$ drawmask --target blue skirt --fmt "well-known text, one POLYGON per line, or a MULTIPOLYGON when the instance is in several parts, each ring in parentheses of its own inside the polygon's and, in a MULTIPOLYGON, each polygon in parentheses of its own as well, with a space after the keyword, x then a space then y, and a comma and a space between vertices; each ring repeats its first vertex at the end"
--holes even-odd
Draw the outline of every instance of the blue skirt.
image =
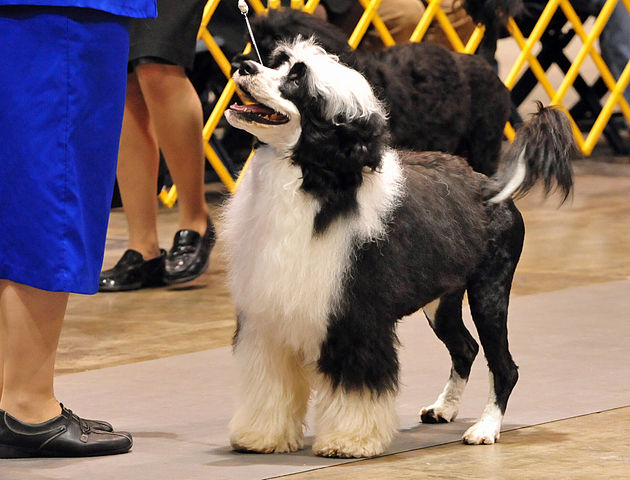
POLYGON ((102 262, 115 174, 125 97, 128 42, 127 19, 100 11, 68 7, 44 7, 0 6, 0 157, 0 278, 46 290, 89 294, 97 291, 102 262))

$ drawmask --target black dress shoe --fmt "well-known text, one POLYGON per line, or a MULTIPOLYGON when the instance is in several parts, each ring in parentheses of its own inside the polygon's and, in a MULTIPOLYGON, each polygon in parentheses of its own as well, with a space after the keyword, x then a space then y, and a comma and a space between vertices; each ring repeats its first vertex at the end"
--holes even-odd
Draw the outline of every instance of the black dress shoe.
POLYGON ((124 453, 130 450, 132 446, 132 436, 126 432, 108 432, 100 430, 93 430, 87 422, 62 406, 62 414, 42 424, 29 424, 21 422, 4 411, 0 410, 0 458, 68 457, 76 457, 110 455, 124 453))
POLYGON ((83 419, 88 425, 91 429, 92 430, 98 430, 106 432, 113 432, 113 426, 107 422, 98 420, 83 419))
MULTIPOLYGON (((100 430, 106 432, 113 432, 113 427, 110 423, 103 421, 99 420, 81 419, 89 426, 91 430, 100 430)), ((60 404, 62 410, 66 409, 69 413, 74 415, 72 411, 64 408, 63 404, 60 404)))
POLYGON ((166 283, 171 284, 183 283, 195 279, 208 269, 209 263, 210 253, 215 243, 215 230, 210 218, 208 216, 207 223, 206 233, 202 237, 198 232, 191 230, 179 230, 174 237, 173 245, 166 258, 166 270, 165 279, 166 283))
POLYGON ((99 291, 109 292, 135 290, 146 287, 155 287, 165 285, 164 281, 166 252, 160 249, 160 256, 149 260, 145 261, 140 253, 129 248, 123 255, 116 265, 111 269, 101 272, 99 283, 99 291))

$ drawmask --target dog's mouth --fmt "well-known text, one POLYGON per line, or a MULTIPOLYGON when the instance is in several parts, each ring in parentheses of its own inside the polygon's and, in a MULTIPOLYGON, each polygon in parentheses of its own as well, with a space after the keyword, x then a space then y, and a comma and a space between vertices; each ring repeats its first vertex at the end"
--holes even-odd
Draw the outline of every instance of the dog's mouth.
POLYGON ((270 125, 277 125, 289 122, 289 117, 261 103, 258 103, 251 93, 239 85, 239 89, 243 94, 244 98, 248 101, 252 101, 253 103, 242 105, 235 103, 230 106, 228 109, 248 121, 258 123, 270 125))
POLYGON ((287 123, 290 119, 285 115, 276 111, 271 108, 259 103, 254 104, 240 105, 235 103, 230 106, 230 111, 234 112, 249 121, 259 123, 271 125, 275 125, 287 123))

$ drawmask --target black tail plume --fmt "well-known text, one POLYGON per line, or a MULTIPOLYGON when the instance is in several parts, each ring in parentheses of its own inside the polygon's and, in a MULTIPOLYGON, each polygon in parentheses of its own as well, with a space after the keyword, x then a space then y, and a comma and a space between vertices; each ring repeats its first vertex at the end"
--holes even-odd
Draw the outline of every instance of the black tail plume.
POLYGON ((494 178, 498 191, 489 202, 497 203, 508 198, 524 196, 538 181, 543 183, 546 196, 558 189, 563 194, 562 203, 566 200, 572 191, 573 185, 573 173, 571 163, 571 158, 576 149, 568 117, 556 107, 545 107, 538 101, 538 112, 519 129, 513 143, 503 157, 501 168, 494 178))

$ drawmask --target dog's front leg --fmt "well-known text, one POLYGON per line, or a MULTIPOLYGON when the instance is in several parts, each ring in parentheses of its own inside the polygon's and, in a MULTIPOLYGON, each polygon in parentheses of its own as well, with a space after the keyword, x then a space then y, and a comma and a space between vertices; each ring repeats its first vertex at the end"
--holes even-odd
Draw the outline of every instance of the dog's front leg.
POLYGON ((333 388, 329 379, 322 375, 318 384, 316 401, 317 433, 313 448, 314 453, 319 456, 349 458, 372 457, 383 453, 389 445, 398 425, 398 421, 395 411, 395 394, 390 392, 380 392, 371 391, 367 388, 355 391, 346 391, 340 386, 333 388))
POLYGON ((264 453, 277 453, 295 451, 301 448, 303 444, 304 421, 310 390, 305 371, 293 352, 267 336, 257 334, 246 327, 239 330, 236 340, 234 354, 239 370, 239 390, 236 410, 230 423, 230 442, 234 450, 264 453))
MULTIPOLYGON (((326 339, 322 345, 318 365, 316 407, 316 438, 313 446, 314 454, 331 457, 371 457, 383 453, 389 445, 398 425, 398 421, 395 411, 395 398, 398 387, 398 365, 394 322, 370 322, 371 328, 365 328, 367 314, 361 310, 352 315, 340 316, 330 322, 326 339)), ((362 305, 352 304, 355 310, 362 305)))

